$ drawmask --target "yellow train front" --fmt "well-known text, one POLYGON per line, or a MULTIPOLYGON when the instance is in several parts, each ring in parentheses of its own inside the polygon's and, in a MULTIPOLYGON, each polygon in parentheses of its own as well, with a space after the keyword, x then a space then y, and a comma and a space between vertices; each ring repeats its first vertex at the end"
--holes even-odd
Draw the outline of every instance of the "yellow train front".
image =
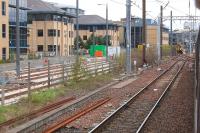
POLYGON ((180 44, 177 44, 176 47, 176 52, 179 54, 183 54, 183 50, 180 44))

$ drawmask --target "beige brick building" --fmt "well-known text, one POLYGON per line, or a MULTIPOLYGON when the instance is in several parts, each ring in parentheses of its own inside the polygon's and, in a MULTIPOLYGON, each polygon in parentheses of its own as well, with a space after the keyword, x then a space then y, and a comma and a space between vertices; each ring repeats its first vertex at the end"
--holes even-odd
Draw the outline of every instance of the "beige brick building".
MULTIPOLYGON (((93 34, 98 37, 98 36, 102 36, 102 37, 106 36, 106 20, 103 18, 99 16, 95 15, 81 15, 79 19, 79 34, 81 38, 82 38, 85 43, 89 37, 93 34)), ((116 24, 111 21, 108 21, 108 35, 109 35, 111 39, 110 42, 111 46, 119 46, 119 25, 116 24)))
MULTIPOLYGON (((147 34, 146 32, 147 39, 147 43, 151 45, 156 45, 157 44, 157 40, 159 36, 157 35, 157 31, 159 27, 156 25, 150 26, 152 25, 148 25, 147 28, 147 34)), ((164 28, 162 33, 163 35, 162 41, 164 46, 165 45, 169 45, 169 34, 164 28)))
POLYGON ((0 60, 4 60, 4 61, 9 58, 9 9, 8 4, 9 6, 9 1, 7 0, 0 0, 0 60))
MULTIPOLYGON (((159 27, 159 26, 156 22, 151 19, 146 19, 146 43, 149 44, 151 45, 149 46, 156 46, 157 44, 157 40, 159 36, 157 35, 157 31, 159 27)), ((134 35, 136 38, 135 40, 136 44, 137 45, 141 45, 143 41, 142 40, 142 29, 143 31, 142 19, 140 18, 136 18, 132 17, 132 22, 131 35, 132 47, 134 43, 134 35), (135 32, 135 36, 134 34, 135 32)), ((125 38, 125 28, 126 19, 121 19, 121 22, 117 22, 120 23, 125 27, 122 27, 120 28, 120 32, 123 32, 121 33, 120 34, 120 43, 121 45, 125 45, 124 36, 125 38)), ((169 45, 169 33, 167 28, 163 28, 162 33, 163 33, 163 37, 162 39, 163 45, 169 45)))
POLYGON ((29 52, 39 54, 45 56, 53 56, 57 55, 64 56, 68 56, 71 52, 72 54, 72 49, 74 42, 74 28, 73 19, 72 19, 74 16, 68 14, 63 10, 57 7, 52 4, 39 0, 28 0, 28 7, 32 9, 33 10, 28 11, 28 36, 29 52))

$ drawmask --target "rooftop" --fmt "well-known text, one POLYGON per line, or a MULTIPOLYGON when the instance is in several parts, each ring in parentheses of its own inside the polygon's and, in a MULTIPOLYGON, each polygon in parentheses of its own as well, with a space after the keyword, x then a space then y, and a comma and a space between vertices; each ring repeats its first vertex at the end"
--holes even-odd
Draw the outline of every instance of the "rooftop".
POLYGON ((72 14, 69 14, 67 13, 63 10, 53 4, 40 0, 27 0, 28 9, 29 7, 31 10, 27 12, 30 13, 52 13, 64 15, 74 17, 72 14))
MULTIPOLYGON (((106 24, 106 19, 103 18, 97 15, 81 15, 79 18, 79 24, 82 25, 101 25, 104 24, 102 25, 106 24)), ((110 25, 118 25, 113 22, 109 20, 108 23, 110 25)))

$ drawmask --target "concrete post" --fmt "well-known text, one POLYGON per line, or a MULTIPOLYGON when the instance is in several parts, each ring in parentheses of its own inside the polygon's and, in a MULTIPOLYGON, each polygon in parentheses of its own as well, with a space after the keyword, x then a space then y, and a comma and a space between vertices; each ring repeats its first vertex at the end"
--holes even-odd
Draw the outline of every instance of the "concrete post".
POLYGON ((4 89, 5 85, 2 85, 1 90, 1 105, 4 105, 5 103, 5 90, 4 89))
POLYGON ((62 70, 62 76, 63 80, 62 78, 64 84, 65 80, 65 65, 63 61, 62 70))
POLYGON ((28 62, 28 99, 30 102, 31 92, 31 75, 30 72, 31 74, 30 69, 30 62, 28 62))
POLYGON ((48 59, 48 88, 50 88, 50 61, 48 59))

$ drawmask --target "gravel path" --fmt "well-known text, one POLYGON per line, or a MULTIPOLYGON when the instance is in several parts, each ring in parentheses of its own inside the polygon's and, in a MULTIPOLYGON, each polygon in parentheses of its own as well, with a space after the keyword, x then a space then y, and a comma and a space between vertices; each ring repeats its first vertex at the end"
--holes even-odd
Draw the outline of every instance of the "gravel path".
POLYGON ((194 85, 193 72, 189 72, 187 68, 185 66, 181 75, 180 75, 178 80, 182 81, 175 84, 170 90, 165 97, 161 104, 153 114, 148 121, 143 130, 142 133, 192 133, 193 131, 193 114, 194 110, 193 99, 193 91, 194 85))

